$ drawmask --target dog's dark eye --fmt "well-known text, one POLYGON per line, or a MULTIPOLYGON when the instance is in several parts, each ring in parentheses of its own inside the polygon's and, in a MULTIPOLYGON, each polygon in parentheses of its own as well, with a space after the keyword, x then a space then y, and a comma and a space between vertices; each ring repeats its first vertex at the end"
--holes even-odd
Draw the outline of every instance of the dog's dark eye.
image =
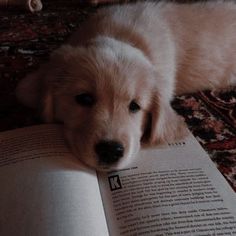
POLYGON ((129 111, 133 113, 134 113, 138 112, 141 108, 135 101, 131 101, 131 103, 129 105, 129 111))
POLYGON ((95 99, 91 94, 87 93, 81 93, 83 94, 76 95, 75 98, 76 103, 82 106, 87 107, 92 107, 94 105, 95 101, 95 99))

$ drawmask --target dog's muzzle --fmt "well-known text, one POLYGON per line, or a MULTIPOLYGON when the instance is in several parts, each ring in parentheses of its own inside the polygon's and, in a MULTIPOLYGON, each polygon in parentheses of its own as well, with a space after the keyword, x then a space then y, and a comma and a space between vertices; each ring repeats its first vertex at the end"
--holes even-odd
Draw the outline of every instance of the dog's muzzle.
POLYGON ((95 151, 101 164, 113 164, 117 162, 122 156, 123 158, 124 152, 125 150, 123 145, 120 143, 116 141, 110 140, 103 140, 101 141, 95 145, 95 151))

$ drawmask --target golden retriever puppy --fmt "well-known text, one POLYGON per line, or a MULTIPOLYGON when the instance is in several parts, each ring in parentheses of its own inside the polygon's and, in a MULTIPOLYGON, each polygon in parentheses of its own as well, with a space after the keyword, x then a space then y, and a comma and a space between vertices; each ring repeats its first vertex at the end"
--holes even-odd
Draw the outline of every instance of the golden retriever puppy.
POLYGON ((74 154, 89 166, 103 171, 122 168, 133 159, 142 146, 159 144, 173 141, 184 136, 186 128, 183 121, 170 106, 170 102, 176 94, 186 93, 204 89, 223 88, 236 83, 236 7, 234 3, 219 2, 195 4, 155 3, 145 2, 140 3, 109 7, 101 9, 82 25, 66 44, 53 53, 49 62, 44 65, 36 72, 23 79, 17 89, 17 95, 20 101, 26 105, 40 109, 43 119, 47 122, 59 121, 64 124, 65 136, 74 154))

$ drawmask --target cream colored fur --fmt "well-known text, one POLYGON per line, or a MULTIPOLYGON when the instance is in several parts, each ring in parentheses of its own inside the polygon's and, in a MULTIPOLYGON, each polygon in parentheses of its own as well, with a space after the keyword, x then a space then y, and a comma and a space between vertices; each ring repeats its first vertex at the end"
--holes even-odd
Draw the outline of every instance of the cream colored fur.
POLYGON ((176 94, 188 93, 206 89, 223 88, 236 84, 236 4, 229 2, 214 2, 212 3, 191 4, 159 3, 140 3, 111 7, 100 10, 77 30, 67 43, 52 54, 50 61, 43 66, 36 72, 23 79, 17 90, 17 95, 20 101, 29 106, 39 108, 45 121, 50 122, 58 121, 64 123, 65 136, 74 154, 86 164, 100 170, 106 170, 122 168, 135 157, 141 146, 154 145, 165 142, 170 142, 184 136, 185 132, 183 120, 171 109, 170 102, 176 94), (106 165, 100 162, 95 152, 94 147, 99 140, 115 140, 121 142, 125 149, 124 156, 117 163, 106 165), (75 100, 75 96, 84 93, 91 93, 96 102, 90 107, 84 107, 77 104, 75 100), (134 99, 142 109, 134 113, 129 111, 129 105, 134 99))

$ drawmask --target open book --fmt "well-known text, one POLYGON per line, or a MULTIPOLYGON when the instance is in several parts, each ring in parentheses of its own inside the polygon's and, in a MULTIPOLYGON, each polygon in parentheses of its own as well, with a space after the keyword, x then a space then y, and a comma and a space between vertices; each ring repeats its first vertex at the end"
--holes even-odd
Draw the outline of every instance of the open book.
POLYGON ((141 151, 135 162, 125 169, 109 173, 98 173, 83 166, 76 158, 72 156, 64 143, 60 126, 54 125, 41 125, 0 133, 0 236, 70 236, 143 235, 155 235, 159 236, 170 235, 198 236, 213 235, 236 235, 236 195, 195 139, 191 135, 182 142, 155 149, 149 149, 141 151))

